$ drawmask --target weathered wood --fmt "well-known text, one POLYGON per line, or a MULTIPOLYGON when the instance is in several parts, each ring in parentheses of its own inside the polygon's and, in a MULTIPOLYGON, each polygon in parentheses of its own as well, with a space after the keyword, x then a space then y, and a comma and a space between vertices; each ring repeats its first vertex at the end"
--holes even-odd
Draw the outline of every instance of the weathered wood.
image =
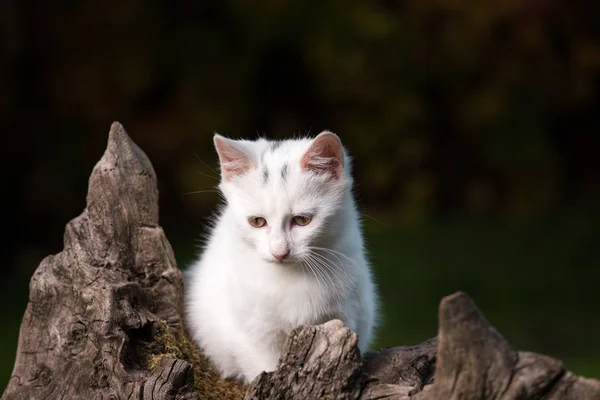
MULTIPOLYGON (((111 129, 106 152, 91 173, 86 210, 66 226, 63 251, 42 261, 30 282, 30 300, 22 322, 16 361, 11 379, 2 399, 219 399, 242 399, 245 388, 221 379, 203 355, 189 340, 182 326, 183 282, 170 245, 158 223, 158 194, 154 170, 147 158, 116 122, 111 129)), ((356 336, 339 321, 331 321, 323 325, 299 327, 287 338, 277 370, 259 375, 246 390, 245 399, 415 399, 419 400, 450 399, 481 400, 486 399, 543 400, 600 399, 600 381, 575 376, 564 369, 560 362, 547 356, 514 350, 484 318, 467 295, 459 293, 443 299, 440 305, 438 337, 416 346, 403 346, 372 351, 361 357, 356 336)))
POLYGON ((148 158, 129 138, 120 124, 116 123, 111 128, 106 152, 94 168, 89 181, 86 210, 67 225, 64 238, 64 251, 43 260, 30 281, 30 300, 21 325, 17 355, 12 376, 1 399, 197 399, 199 393, 205 398, 212 394, 212 398, 242 398, 242 390, 229 382, 221 381, 206 361, 186 339, 182 327, 183 282, 170 245, 158 223, 158 194, 155 173, 148 158))
POLYGON ((402 386, 406 388, 407 394, 413 394, 419 392, 427 384, 432 382, 434 374, 437 349, 437 339, 433 338, 421 344, 414 346, 401 346, 371 351, 364 355, 364 369, 367 374, 376 380, 378 386, 382 386, 387 391, 392 390, 388 385, 402 386))
POLYGON ((469 400, 503 399, 510 400, 542 399, 551 400, 600 399, 600 381, 578 377, 564 370, 560 362, 547 356, 514 350, 506 341, 484 318, 466 294, 458 293, 443 299, 440 305, 438 339, 431 339, 417 346, 405 346, 379 350, 365 354, 363 362, 358 362, 355 336, 338 321, 328 323, 322 326, 298 328, 287 340, 277 371, 263 374, 253 381, 246 395, 246 399, 272 398, 279 399, 321 398, 422 400, 454 399, 469 400), (322 366, 322 360, 329 360, 326 371, 322 366))
POLYGON ((471 299, 465 293, 457 293, 443 299, 440 305, 437 360, 434 383, 414 397, 419 400, 448 399, 548 399, 556 400, 587 399, 600 399, 600 381, 578 377, 564 370, 561 362, 550 357, 533 353, 515 351, 481 314, 471 299))
POLYGON ((296 398, 301 399, 320 399, 325 398, 348 399, 358 399, 366 377, 362 373, 360 352, 357 346, 357 337, 337 319, 321 325, 296 329, 285 342, 276 372, 263 373, 256 378, 246 395, 245 400, 296 398))

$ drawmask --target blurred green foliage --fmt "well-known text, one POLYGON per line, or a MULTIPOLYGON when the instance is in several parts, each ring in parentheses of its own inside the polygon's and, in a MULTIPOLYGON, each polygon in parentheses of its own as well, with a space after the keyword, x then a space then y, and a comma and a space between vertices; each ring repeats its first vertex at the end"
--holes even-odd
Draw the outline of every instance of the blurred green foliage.
POLYGON ((51 2, 28 3, 7 0, 0 3, 0 162, 6 190, 0 213, 6 237, 0 242, 4 278, 0 288, 5 320, 0 331, 0 385, 7 381, 13 363, 18 324, 26 303, 27 281, 43 256, 60 251, 63 225, 83 209, 87 177, 103 150, 110 121, 119 120, 150 157, 158 173, 161 196, 161 220, 183 266, 190 261, 194 243, 217 199, 214 193, 184 194, 211 189, 218 182, 211 140, 213 130, 234 137, 289 137, 329 129, 338 133, 354 157, 357 194, 365 218, 372 255, 382 290, 384 318, 379 345, 419 342, 435 334, 437 305, 441 296, 460 289, 469 292, 488 317, 516 346, 561 357, 576 372, 600 377, 599 267, 600 131, 600 7, 599 1, 537 1, 493 0, 486 2, 447 0, 340 2, 163 1, 51 2))

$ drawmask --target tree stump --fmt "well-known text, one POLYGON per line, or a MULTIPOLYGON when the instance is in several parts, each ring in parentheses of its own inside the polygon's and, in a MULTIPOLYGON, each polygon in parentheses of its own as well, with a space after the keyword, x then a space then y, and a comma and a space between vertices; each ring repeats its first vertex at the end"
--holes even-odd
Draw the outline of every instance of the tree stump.
POLYGON ((242 398, 243 390, 234 384, 220 379, 202 355, 186 338, 182 324, 183 281, 170 245, 158 223, 158 193, 155 173, 149 159, 130 139, 120 124, 114 123, 111 128, 106 151, 93 170, 89 182, 86 208, 81 215, 67 224, 64 237, 64 251, 43 260, 31 279, 29 302, 21 325, 15 367, 2 399, 159 399, 242 398))
POLYGON ((402 346, 369 352, 362 357, 356 345, 356 336, 339 321, 331 321, 323 325, 298 327, 288 336, 276 371, 260 374, 247 388, 220 378, 209 362, 188 338, 182 324, 183 282, 170 245, 158 223, 158 194, 155 174, 149 159, 129 138, 120 124, 114 122, 110 131, 107 149, 90 176, 86 208, 82 214, 67 224, 63 251, 42 261, 30 281, 30 299, 22 322, 14 371, 1 399, 320 399, 516 399, 600 399, 600 381, 578 377, 565 370, 560 362, 547 356, 514 350, 484 318, 467 295, 460 293, 444 298, 440 304, 438 337, 415 346, 402 346))

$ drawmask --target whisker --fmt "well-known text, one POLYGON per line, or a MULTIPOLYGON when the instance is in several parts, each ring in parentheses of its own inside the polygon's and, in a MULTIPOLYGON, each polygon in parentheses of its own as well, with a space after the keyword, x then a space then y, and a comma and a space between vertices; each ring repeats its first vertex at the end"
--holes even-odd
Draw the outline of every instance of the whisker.
POLYGON ((349 289, 356 289, 357 285, 356 283, 345 270, 345 264, 341 260, 336 254, 338 254, 344 257, 358 267, 357 263, 349 257, 342 253, 331 249, 311 246, 309 249, 311 253, 320 257, 327 262, 327 266, 333 275, 334 274, 339 281, 343 281, 349 289), (336 265, 333 261, 321 254, 311 249, 316 249, 327 252, 336 258, 340 265, 336 265))
MULTIPOLYGON (((315 267, 313 262, 309 260, 306 260, 306 265, 309 267, 311 272, 315 279, 315 281, 318 286, 320 290, 322 290, 326 288, 326 283, 323 278, 322 272, 315 267)), ((310 291, 315 295, 316 289, 310 291)))
MULTIPOLYGON (((314 269, 311 265, 306 262, 303 262, 300 264, 306 266, 314 277, 316 282, 318 286, 322 288, 322 284, 321 281, 314 270, 314 269)), ((311 290, 312 293, 314 293, 314 290, 311 290)))
POLYGON ((383 226, 385 227, 389 227, 389 226, 380 220, 372 216, 365 213, 363 213, 362 216, 369 218, 379 223, 383 226))
MULTIPOLYGON (((343 273, 343 269, 338 268, 338 266, 334 264, 331 260, 324 256, 316 252, 312 252, 313 255, 317 256, 321 259, 320 261, 323 265, 325 267, 333 274, 337 277, 341 274, 342 278, 346 278, 345 274, 343 273)), ((339 257, 338 260, 341 264, 342 268, 344 266, 339 257)))
POLYGON ((209 193, 220 193, 220 190, 210 189, 208 190, 204 190, 194 191, 186 193, 182 193, 183 196, 196 194, 209 193))
MULTIPOLYGON (((318 273, 320 278, 328 280, 332 288, 335 288, 335 283, 329 274, 324 271, 317 261, 317 259, 313 258, 311 254, 309 254, 307 260, 315 269, 318 273)), ((341 295, 338 290, 333 292, 337 295, 335 296, 339 298, 341 297, 341 295)))
POLYGON ((219 181, 220 179, 211 175, 204 173, 200 171, 196 171, 196 173, 212 179, 219 181))
MULTIPOLYGON (((313 259, 323 270, 326 273, 336 279, 339 284, 339 288, 354 288, 355 284, 345 272, 343 268, 341 268, 334 263, 326 257, 316 252, 312 251, 310 254, 313 256, 313 259), (314 258, 314 256, 320 257, 320 259, 314 258)), ((341 266, 343 267, 343 262, 341 266)))
MULTIPOLYGON (((200 162, 208 169, 213 172, 219 177, 220 177, 220 173, 214 169, 209 166, 208 165, 207 163, 202 160, 196 152, 193 153, 200 162)), ((216 177, 215 179, 217 179, 216 177)))
MULTIPOLYGON (((339 257, 336 257, 338 256, 332 253, 329 254, 331 254, 335 257, 342 267, 343 265, 344 267, 344 264, 339 257)), ((315 252, 315 254, 319 255, 319 256, 324 258, 328 260, 328 261, 332 261, 328 259, 324 256, 320 254, 315 252)), ((318 250, 322 250, 324 249, 320 249, 318 250)))
POLYGON ((307 261, 311 264, 317 273, 319 277, 319 281, 323 281, 326 279, 329 281, 332 286, 335 286, 333 281, 318 264, 316 259, 309 255, 309 257, 307 261))
POLYGON ((354 264, 356 267, 360 267, 359 266, 356 261, 344 254, 340 252, 327 248, 312 246, 310 246, 309 249, 313 249, 325 251, 330 253, 339 255, 343 257, 354 264))

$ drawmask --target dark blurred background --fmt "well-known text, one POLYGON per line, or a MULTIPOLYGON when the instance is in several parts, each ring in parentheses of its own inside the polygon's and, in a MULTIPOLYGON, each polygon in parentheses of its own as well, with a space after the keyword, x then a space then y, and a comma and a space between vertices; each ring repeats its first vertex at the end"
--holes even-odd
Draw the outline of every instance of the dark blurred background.
POLYGON ((215 187, 217 163, 211 140, 214 131, 233 137, 284 138, 329 129, 339 134, 354 156, 358 199, 364 215, 366 236, 382 296, 383 323, 376 346, 418 343, 436 334, 439 298, 460 289, 469 293, 488 318, 516 347, 560 357, 576 373, 600 378, 600 131, 600 2, 576 0, 408 1, 263 1, 89 1, 37 2, 6 0, 0 1, 0 164, 3 178, 0 303, 3 311, 0 332, 0 390, 8 381, 14 360, 20 319, 26 306, 28 279, 44 256, 61 251, 64 225, 84 209, 88 175, 103 152, 111 122, 118 119, 151 159, 158 173, 162 222, 182 268, 195 256, 198 238, 219 198, 213 193, 185 194, 215 187))

